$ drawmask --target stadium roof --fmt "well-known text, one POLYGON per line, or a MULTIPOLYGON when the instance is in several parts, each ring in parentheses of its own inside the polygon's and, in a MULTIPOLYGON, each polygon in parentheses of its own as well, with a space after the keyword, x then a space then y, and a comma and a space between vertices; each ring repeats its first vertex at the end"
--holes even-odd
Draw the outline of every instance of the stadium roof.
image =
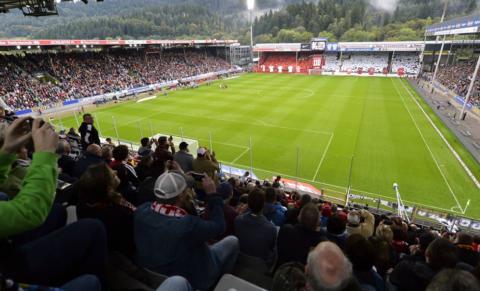
POLYGON ((110 46, 116 46, 133 47, 149 45, 164 46, 230 46, 239 42, 236 40, 160 40, 0 40, 0 49, 6 50, 11 49, 27 49, 45 47, 72 47, 80 48, 110 46))
POLYGON ((455 19, 454 19, 440 23, 435 24, 427 27, 425 34, 427 36, 441 36, 446 35, 467 34, 471 34, 479 32, 480 24, 480 15, 473 15, 455 19))

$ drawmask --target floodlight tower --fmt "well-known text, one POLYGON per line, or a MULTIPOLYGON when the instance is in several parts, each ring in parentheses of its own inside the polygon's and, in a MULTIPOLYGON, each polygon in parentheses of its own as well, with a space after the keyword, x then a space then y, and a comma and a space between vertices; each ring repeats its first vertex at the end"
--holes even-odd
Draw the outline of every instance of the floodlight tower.
POLYGON ((247 9, 249 10, 250 18, 250 50, 251 60, 253 64, 253 12, 255 5, 255 0, 247 0, 247 9))

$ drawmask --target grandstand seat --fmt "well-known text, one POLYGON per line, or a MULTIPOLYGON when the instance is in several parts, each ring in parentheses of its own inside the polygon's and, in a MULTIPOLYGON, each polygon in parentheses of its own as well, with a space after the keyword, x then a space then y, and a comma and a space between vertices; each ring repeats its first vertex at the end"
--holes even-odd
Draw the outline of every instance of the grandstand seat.
POLYGON ((253 284, 238 277, 234 276, 230 274, 225 274, 221 279, 213 291, 263 291, 267 290, 253 284))

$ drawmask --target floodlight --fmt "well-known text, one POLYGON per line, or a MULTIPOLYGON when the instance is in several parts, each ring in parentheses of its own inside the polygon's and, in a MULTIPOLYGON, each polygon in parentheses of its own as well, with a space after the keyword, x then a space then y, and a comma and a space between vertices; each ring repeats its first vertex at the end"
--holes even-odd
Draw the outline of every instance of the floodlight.
POLYGON ((255 1, 256 0, 247 0, 247 8, 248 10, 252 10, 254 9, 255 1))

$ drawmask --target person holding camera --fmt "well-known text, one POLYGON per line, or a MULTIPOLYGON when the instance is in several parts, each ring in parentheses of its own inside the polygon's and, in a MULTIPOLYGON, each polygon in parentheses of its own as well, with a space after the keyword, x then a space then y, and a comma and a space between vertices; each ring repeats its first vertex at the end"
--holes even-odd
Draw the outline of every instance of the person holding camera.
POLYGON ((83 121, 80 127, 79 126, 79 131, 81 135, 81 141, 82 149, 85 151, 89 145, 94 144, 101 145, 98 132, 94 125, 94 120, 91 114, 87 113, 83 115, 83 121))

